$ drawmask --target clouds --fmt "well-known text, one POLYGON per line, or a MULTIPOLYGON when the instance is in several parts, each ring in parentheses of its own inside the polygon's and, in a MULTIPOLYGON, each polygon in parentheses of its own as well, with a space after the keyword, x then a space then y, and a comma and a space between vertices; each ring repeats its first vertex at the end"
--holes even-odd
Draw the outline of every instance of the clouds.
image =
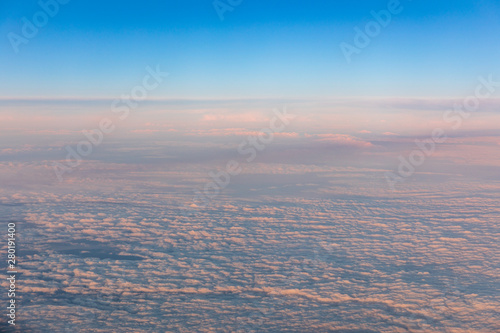
POLYGON ((466 135, 471 132, 480 133, 499 133, 493 124, 499 121, 498 107, 499 103, 498 99, 492 98, 481 103, 481 108, 465 121, 459 130, 454 130, 442 118, 444 112, 451 109, 461 99, 412 98, 388 98, 343 98, 316 100, 213 100, 209 101, 191 100, 150 100, 142 102, 141 106, 131 114, 128 120, 121 122, 116 115, 109 112, 110 101, 103 100, 89 101, 54 100, 39 101, 40 105, 36 108, 30 103, 18 101, 0 101, 0 116, 4 118, 0 135, 11 140, 15 139, 29 138, 30 144, 43 142, 53 145, 60 142, 76 142, 85 138, 81 132, 92 129, 102 118, 107 117, 118 124, 116 132, 106 138, 107 142, 115 140, 123 140, 131 136, 138 140, 163 139, 178 139, 183 136, 198 137, 201 142, 204 136, 218 136, 247 135, 257 132, 268 124, 272 116, 272 109, 279 105, 287 105, 298 118, 285 130, 288 135, 304 135, 337 134, 357 136, 373 139, 383 139, 390 133, 406 136, 429 136, 429 129, 441 127, 451 135, 466 135))
MULTIPOLYGON (((73 2, 57 17, 18 58, 13 52, 0 52, 2 67, 0 106, 0 223, 17 222, 18 326, 22 332, 284 332, 498 332, 500 249, 498 219, 500 215, 500 99, 493 96, 500 83, 491 71, 498 63, 495 38, 500 27, 489 13, 498 12, 496 6, 484 2, 432 5, 411 1, 396 29, 390 28, 349 67, 337 45, 374 10, 368 2, 290 2, 285 6, 270 2, 245 2, 221 23, 210 2, 174 2, 161 0, 147 3, 73 2), (383 175, 397 168, 399 155, 419 164, 391 192, 383 175), (208 203, 193 203, 193 195, 211 186, 216 192, 208 203), (447 138, 426 146, 424 140, 437 130, 447 138), (152 61, 159 64, 144 80, 144 67, 152 61), (294 121, 274 110, 286 105, 294 121), (166 74, 160 67, 171 72, 167 85, 157 86, 166 74)), ((0 30, 6 36, 34 25, 18 26, 34 15, 29 5, 9 1, 0 30)), ((57 14, 56 0, 41 0, 48 14, 57 14)), ((241 0, 227 0, 233 8, 241 0)))
POLYGON ((315 141, 316 142, 327 144, 335 146, 347 146, 360 147, 368 148, 374 146, 370 142, 362 141, 364 140, 349 135, 341 134, 320 134, 315 141))
POLYGON ((295 185, 305 171, 322 176, 311 192, 279 191, 262 191, 250 198, 232 191, 204 209, 195 209, 188 215, 183 205, 190 198, 181 187, 172 192, 154 192, 151 174, 143 174, 150 182, 106 182, 91 178, 78 183, 80 194, 62 184, 45 191, 0 190, 0 199, 30 223, 19 222, 22 273, 20 294, 23 300, 24 328, 37 327, 57 332, 68 326, 96 331, 119 327, 123 330, 146 332, 152 329, 165 331, 235 329, 268 331, 286 328, 293 330, 359 330, 394 331, 399 329, 433 331, 474 329, 493 332, 499 328, 494 319, 498 252, 498 184, 481 184, 456 180, 445 183, 421 182, 405 186, 397 193, 385 191, 367 179, 376 178, 382 183, 382 173, 376 170, 289 165, 270 165, 265 163, 247 171, 255 173, 253 187, 266 180, 263 171, 291 175, 295 185))
MULTIPOLYGON (((413 178, 391 193, 385 186, 384 172, 392 168, 393 156, 412 148, 414 140, 430 122, 419 124, 433 114, 434 104, 427 111, 396 114, 392 110, 376 115, 370 113, 370 107, 390 107, 390 102, 352 101, 294 105, 298 117, 253 161, 247 164, 215 200, 205 207, 191 205, 193 190, 207 183, 209 173, 223 168, 228 160, 240 158, 236 150, 242 139, 260 134, 270 115, 252 105, 245 108, 239 102, 207 104, 207 108, 180 103, 164 106, 147 104, 129 124, 125 125, 59 184, 51 168, 51 162, 63 159, 64 139, 78 140, 70 134, 43 131, 64 129, 64 124, 30 123, 36 131, 12 136, 6 135, 0 150, 0 208, 5 216, 23 217, 19 224, 20 274, 23 327, 58 332, 68 328, 95 332, 117 330, 140 332, 157 331, 280 331, 394 331, 499 330, 494 311, 498 306, 497 294, 498 222, 499 211, 498 136, 494 129, 487 132, 469 129, 451 136, 413 178)), ((481 113, 478 123, 495 119, 495 113, 481 113)))

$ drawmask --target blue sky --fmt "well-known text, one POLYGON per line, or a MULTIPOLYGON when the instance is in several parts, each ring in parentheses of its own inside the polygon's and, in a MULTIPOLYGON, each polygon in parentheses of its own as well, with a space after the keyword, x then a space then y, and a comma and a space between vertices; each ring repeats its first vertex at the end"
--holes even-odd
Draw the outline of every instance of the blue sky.
POLYGON ((80 1, 72 0, 60 9, 28 44, 21 45, 16 55, 7 38, 9 31, 20 34, 23 16, 30 19, 41 9, 36 1, 5 1, 0 8, 0 74, 3 79, 0 83, 1 97, 79 97, 84 98, 113 97, 127 91, 142 80, 145 67, 159 65, 170 74, 168 82, 153 92, 155 98, 233 98, 371 96, 461 96, 470 93, 479 75, 495 74, 500 56, 498 38, 500 30, 500 6, 493 1, 457 1, 453 3, 425 1, 400 1, 403 9, 379 35, 348 64, 339 47, 340 42, 353 43, 355 25, 362 28, 371 20, 370 11, 387 9, 387 1, 243 1, 221 21, 210 1, 155 1, 126 3, 115 1, 80 1))

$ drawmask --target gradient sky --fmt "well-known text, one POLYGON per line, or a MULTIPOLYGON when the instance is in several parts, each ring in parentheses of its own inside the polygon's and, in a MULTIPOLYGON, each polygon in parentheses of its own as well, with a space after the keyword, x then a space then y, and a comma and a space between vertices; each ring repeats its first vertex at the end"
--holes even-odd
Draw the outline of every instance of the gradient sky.
POLYGON ((153 92, 152 96, 161 98, 314 97, 359 96, 464 96, 471 92, 479 75, 496 74, 500 57, 500 19, 500 5, 494 0, 441 2, 426 0, 400 2, 404 9, 359 55, 354 55, 352 63, 347 63, 339 47, 340 42, 353 43, 355 26, 363 27, 371 20, 370 11, 387 9, 387 1, 244 1, 231 12, 226 12, 224 21, 220 20, 210 0, 200 1, 154 1, 140 2, 73 0, 59 10, 28 44, 20 46, 20 52, 15 54, 6 35, 11 32, 20 34, 22 17, 32 18, 40 8, 36 1, 4 1, 0 6, 0 98, 56 97, 78 97, 83 98, 114 97, 128 91, 143 78, 145 66, 159 66, 170 73, 169 81, 153 92))

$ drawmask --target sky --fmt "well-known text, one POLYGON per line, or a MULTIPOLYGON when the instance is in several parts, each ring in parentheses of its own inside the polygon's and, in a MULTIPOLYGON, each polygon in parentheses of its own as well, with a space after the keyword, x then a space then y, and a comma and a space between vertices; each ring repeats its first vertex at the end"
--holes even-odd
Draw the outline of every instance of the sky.
POLYGON ((362 29, 372 20, 371 12, 388 9, 388 1, 245 1, 225 12, 222 21, 211 1, 155 1, 128 3, 113 1, 70 1, 59 9, 27 44, 20 44, 16 54, 7 36, 10 32, 21 35, 23 16, 31 20, 41 8, 37 1, 4 1, 0 8, 0 74, 3 79, 0 84, 1 98, 114 98, 142 78, 145 66, 158 66, 171 74, 167 84, 154 91, 153 96, 159 98, 326 98, 342 96, 429 97, 463 96, 479 76, 495 72, 500 54, 496 37, 500 31, 499 4, 494 1, 456 1, 451 7, 447 2, 423 1, 400 1, 401 9, 360 54, 353 54, 351 63, 347 62, 340 47, 341 42, 353 44, 356 26, 362 29))
MULTIPOLYGON (((54 0, 1 2, 0 6, 0 225, 17 224, 17 331, 133 332, 500 332, 498 317, 500 182, 500 89, 499 52, 500 5, 496 0, 454 1, 402 0, 398 7, 393 1, 229 1, 214 3, 232 9, 220 13, 212 0, 190 0, 133 2, 60 0, 57 11, 54 0), (32 37, 24 23, 42 20, 45 3, 55 11, 32 37), (385 16, 392 9, 391 20, 374 33, 374 15, 385 16), (357 49, 346 58, 345 50, 357 49)), ((7 254, 7 242, 0 241, 0 252, 7 254)), ((2 315, 0 332, 10 327, 2 315)), ((9 301, 7 293, 0 293, 2 305, 9 301)), ((0 279, 0 288, 10 287, 7 279, 0 279)))

